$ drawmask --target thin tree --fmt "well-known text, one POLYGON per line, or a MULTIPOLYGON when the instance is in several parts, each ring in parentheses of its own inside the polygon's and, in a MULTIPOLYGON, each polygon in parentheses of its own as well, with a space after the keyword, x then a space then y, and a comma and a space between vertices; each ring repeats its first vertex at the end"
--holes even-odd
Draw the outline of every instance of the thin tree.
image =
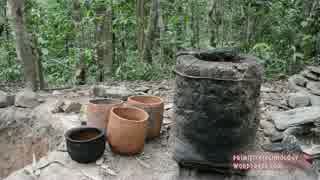
POLYGON ((186 30, 185 17, 183 6, 184 4, 178 0, 175 1, 176 6, 177 16, 179 17, 178 22, 175 29, 176 29, 176 50, 178 51, 183 48, 182 47, 183 42, 185 39, 184 35, 185 35, 186 30))
POLYGON ((190 4, 190 12, 191 20, 190 24, 192 33, 191 44, 191 46, 195 48, 199 48, 200 40, 200 34, 199 13, 198 2, 194 0, 191 0, 189 6, 190 4))
POLYGON ((38 89, 38 81, 39 77, 36 76, 40 74, 38 74, 37 71, 37 57, 32 49, 31 37, 29 33, 27 31, 25 17, 25 0, 8 0, 9 20, 15 35, 16 41, 16 50, 18 59, 22 62, 23 66, 25 82, 26 83, 26 87, 31 89, 35 91, 36 90, 38 89))
POLYGON ((103 4, 97 6, 96 13, 96 31, 97 45, 96 49, 97 55, 97 61, 98 67, 97 80, 101 82, 105 80, 109 77, 110 77, 112 71, 113 57, 113 43, 112 22, 112 8, 110 7, 106 8, 103 4))
POLYGON ((142 61, 143 55, 144 46, 145 36, 144 30, 145 28, 145 15, 144 0, 136 0, 136 10, 137 28, 137 44, 139 56, 139 57, 142 61))
POLYGON ((217 25, 215 13, 216 13, 216 7, 217 5, 216 0, 210 0, 209 5, 208 19, 209 25, 208 24, 209 29, 208 30, 210 34, 210 44, 212 47, 216 47, 217 46, 216 39, 217 32, 216 31, 217 25))
POLYGON ((148 31, 146 37, 146 41, 144 47, 144 51, 143 55, 145 57, 143 58, 145 62, 152 63, 152 51, 154 44, 155 38, 156 40, 157 31, 159 20, 159 15, 160 1, 158 0, 152 0, 152 4, 150 10, 150 14, 148 27, 148 31))
POLYGON ((73 10, 73 18, 75 29, 77 39, 76 42, 76 46, 78 47, 77 60, 78 61, 76 67, 75 76, 75 80, 77 85, 82 85, 86 83, 86 74, 85 55, 85 51, 84 53, 85 45, 85 40, 84 35, 85 37, 84 31, 82 28, 81 23, 82 19, 81 14, 81 5, 79 0, 72 0, 73 10))

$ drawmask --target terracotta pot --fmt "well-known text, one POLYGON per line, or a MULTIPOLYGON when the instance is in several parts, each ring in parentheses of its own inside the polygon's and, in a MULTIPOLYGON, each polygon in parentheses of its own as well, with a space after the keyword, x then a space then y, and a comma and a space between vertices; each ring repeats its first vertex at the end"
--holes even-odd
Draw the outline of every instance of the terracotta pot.
POLYGON ((152 139, 160 136, 160 133, 163 120, 164 104, 163 100, 159 97, 153 96, 131 96, 130 98, 129 96, 127 103, 128 105, 132 105, 143 109, 149 114, 148 127, 147 139, 152 139))
POLYGON ((109 117, 109 113, 112 107, 114 106, 121 105, 123 102, 121 100, 111 99, 93 99, 95 100, 90 100, 88 105, 87 108, 87 117, 88 119, 87 124, 89 127, 93 127, 105 130, 107 127, 109 117))
POLYGON ((134 155, 142 152, 144 147, 147 130, 147 121, 149 117, 148 113, 141 109, 133 107, 113 107, 110 112, 107 134, 108 140, 111 148, 113 152, 120 154, 127 155, 134 155))

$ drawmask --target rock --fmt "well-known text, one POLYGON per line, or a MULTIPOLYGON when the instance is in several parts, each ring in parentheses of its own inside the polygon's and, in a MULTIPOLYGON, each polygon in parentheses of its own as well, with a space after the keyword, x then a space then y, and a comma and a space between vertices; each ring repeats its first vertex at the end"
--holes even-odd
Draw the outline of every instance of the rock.
POLYGON ((310 79, 308 80, 319 81, 320 79, 320 77, 318 76, 316 76, 318 75, 309 71, 303 71, 302 74, 305 78, 310 79))
POLYGON ((0 92, 0 108, 4 108, 9 106, 14 105, 14 101, 15 97, 14 95, 9 95, 8 93, 1 91, 0 92))
POLYGON ((25 108, 33 108, 39 105, 40 103, 38 99, 40 97, 36 93, 28 89, 24 89, 16 95, 15 102, 15 106, 25 108))
POLYGON ((289 135, 300 136, 306 135, 311 133, 311 128, 313 127, 306 125, 300 125, 302 126, 290 127, 283 132, 284 135, 287 136, 289 135))
POLYGON ((312 66, 307 67, 308 70, 315 74, 319 75, 320 77, 320 67, 312 66))
POLYGON ((296 75, 295 75, 291 77, 294 83, 299 86, 304 87, 305 87, 308 81, 307 79, 302 76, 298 74, 296 75))
POLYGON ((152 94, 156 96, 161 96, 161 95, 160 91, 156 91, 152 94))
POLYGON ((320 145, 311 145, 311 147, 309 146, 304 147, 303 145, 302 150, 302 151, 307 154, 313 157, 313 158, 320 157, 320 145))
POLYGON ((68 101, 65 101, 62 107, 63 112, 68 113, 79 113, 81 109, 82 106, 83 105, 77 102, 66 100, 68 101))
MULTIPOLYGON (((308 92, 306 88, 298 85, 297 84, 295 81, 296 81, 295 79, 297 75, 293 76, 288 79, 288 87, 290 91, 297 92, 304 92, 304 91, 308 92)), ((305 85, 306 87, 306 84, 305 85)))
POLYGON ((276 112, 270 113, 271 119, 274 121, 276 128, 280 130, 284 130, 290 127, 305 124, 312 123, 315 121, 319 121, 320 119, 320 108, 319 106, 316 106, 312 107, 306 107, 298 108, 291 110, 283 112, 276 112))
POLYGON ((125 100, 130 96, 134 94, 134 93, 125 87, 123 86, 114 87, 110 86, 98 85, 99 86, 94 86, 91 90, 91 94, 96 97, 113 98, 119 98, 123 100, 125 100))
POLYGON ((91 90, 90 94, 97 97, 104 97, 106 93, 106 86, 98 85, 94 86, 93 86, 91 90))
POLYGON ((169 110, 173 108, 174 104, 173 106, 173 103, 169 103, 165 105, 165 110, 169 110))
POLYGON ((274 92, 274 90, 268 87, 262 85, 261 87, 261 91, 266 93, 270 93, 274 92))
POLYGON ((13 106, 15 103, 15 95, 8 95, 7 97, 7 101, 9 106, 13 106))
POLYGON ((59 113, 64 112, 63 107, 65 103, 61 100, 59 100, 55 103, 54 107, 51 112, 54 113, 59 113))
POLYGON ((89 91, 85 90, 81 90, 83 91, 79 91, 76 93, 80 96, 89 96, 90 95, 89 91))
POLYGON ((56 90, 55 89, 52 93, 52 95, 58 96, 59 95, 63 95, 63 92, 56 90))
POLYGON ((300 92, 309 96, 310 101, 312 106, 320 106, 320 96, 315 95, 309 92, 309 90, 307 88, 299 86, 295 84, 292 77, 290 78, 289 78, 288 82, 289 88, 290 90, 296 92, 300 92))
POLYGON ((310 105, 310 100, 309 96, 303 93, 290 93, 288 99, 288 105, 293 108, 301 107, 305 107, 310 105))
POLYGON ((270 141, 273 142, 278 142, 283 140, 284 138, 284 137, 283 133, 279 133, 281 134, 275 135, 270 136, 270 141))
POLYGON ((311 96, 310 94, 311 105, 314 106, 320 106, 320 96, 317 96, 312 94, 311 96))
POLYGON ((1 131, 1 130, 12 126, 16 126, 17 121, 18 123, 25 122, 29 120, 31 116, 30 114, 31 110, 29 109, 15 108, 17 107, 12 106, 12 107, 0 109, 0 133, 1 131))
POLYGON ((286 147, 286 152, 300 152, 302 151, 298 140, 295 136, 291 135, 286 135, 288 136, 284 136, 284 138, 281 143, 285 145, 286 147))
POLYGON ((261 120, 260 122, 260 126, 263 130, 264 135, 268 137, 275 136, 277 136, 281 134, 281 133, 277 131, 274 125, 275 124, 273 124, 270 122, 265 120, 261 120))
POLYGON ((309 89, 312 94, 320 96, 320 82, 308 82, 307 85, 307 89, 309 89))
POLYGON ((163 121, 163 125, 168 125, 172 124, 172 120, 168 119, 169 118, 164 118, 163 121))
POLYGON ((150 88, 146 86, 142 86, 137 88, 134 90, 137 92, 149 93, 147 92, 151 89, 150 88))
POLYGON ((175 118, 173 117, 174 115, 174 110, 172 109, 170 109, 165 111, 163 116, 165 117, 163 118, 171 119, 175 118))
POLYGON ((314 126, 319 127, 320 127, 320 121, 315 121, 314 124, 314 126))
POLYGON ((261 146, 263 150, 270 152, 301 152, 301 148, 298 142, 298 141, 295 136, 289 135, 290 136, 285 136, 281 143, 277 143, 265 144, 261 146))
POLYGON ((264 144, 260 147, 265 151, 272 152, 280 152, 284 151, 285 147, 282 143, 272 143, 270 144, 264 144))

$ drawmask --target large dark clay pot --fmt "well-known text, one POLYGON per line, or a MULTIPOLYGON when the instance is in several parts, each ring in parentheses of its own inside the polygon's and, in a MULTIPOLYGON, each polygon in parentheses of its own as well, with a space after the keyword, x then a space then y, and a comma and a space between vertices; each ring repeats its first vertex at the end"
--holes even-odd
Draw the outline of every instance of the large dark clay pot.
POLYGON ((94 162, 100 158, 104 153, 105 149, 106 139, 105 133, 101 130, 96 128, 90 127, 80 127, 78 128, 70 129, 70 130, 66 132, 65 137, 66 138, 67 150, 70 156, 73 160, 78 162, 81 163, 89 163, 94 162))

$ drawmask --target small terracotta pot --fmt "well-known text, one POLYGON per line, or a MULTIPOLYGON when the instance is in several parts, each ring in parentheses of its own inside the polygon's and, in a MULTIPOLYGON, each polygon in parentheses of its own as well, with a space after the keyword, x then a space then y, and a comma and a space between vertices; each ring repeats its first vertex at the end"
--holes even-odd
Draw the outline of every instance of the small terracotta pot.
POLYGON ((107 127, 109 117, 109 113, 112 107, 115 106, 121 105, 123 103, 121 100, 111 99, 93 99, 95 100, 90 100, 88 105, 87 108, 87 117, 88 119, 87 124, 89 127, 93 127, 105 130, 107 127))
POLYGON ((110 146, 113 152, 120 154, 127 155, 133 155, 138 154, 142 152, 144 147, 147 130, 147 121, 149 117, 148 113, 141 109, 133 107, 113 107, 110 112, 108 127, 107 131, 107 135, 110 146))
POLYGON ((163 100, 159 97, 153 96, 132 96, 128 98, 127 104, 130 105, 136 106, 136 107, 144 109, 149 114, 148 127, 147 139, 152 139, 160 136, 161 128, 163 120, 164 104, 163 100))

